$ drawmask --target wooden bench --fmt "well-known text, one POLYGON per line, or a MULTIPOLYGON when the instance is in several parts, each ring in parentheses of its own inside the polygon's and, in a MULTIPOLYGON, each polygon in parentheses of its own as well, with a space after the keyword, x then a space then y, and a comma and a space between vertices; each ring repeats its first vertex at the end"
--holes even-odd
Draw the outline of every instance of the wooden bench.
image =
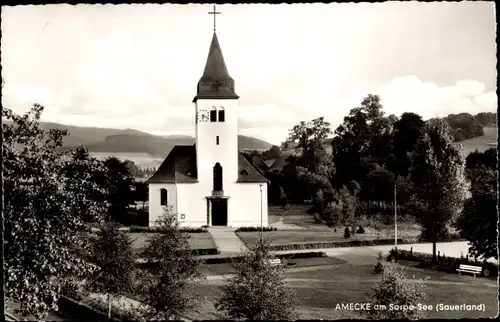
POLYGON ((271 266, 276 266, 281 265, 281 260, 278 258, 274 259, 271 259, 266 262, 271 266))
POLYGON ((461 274, 461 272, 468 273, 470 273, 474 275, 475 278, 476 274, 480 274, 482 271, 482 267, 469 265, 460 264, 459 269, 457 269, 457 273, 458 271, 460 276, 461 274))

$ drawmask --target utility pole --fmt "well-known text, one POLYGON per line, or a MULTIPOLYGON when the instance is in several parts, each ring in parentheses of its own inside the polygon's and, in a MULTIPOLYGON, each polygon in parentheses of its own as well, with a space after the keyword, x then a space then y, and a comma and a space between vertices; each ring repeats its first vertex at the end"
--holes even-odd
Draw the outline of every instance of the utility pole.
POLYGON ((260 197, 261 205, 260 210, 261 210, 260 214, 261 222, 261 235, 260 233, 261 248, 263 245, 263 207, 262 188, 262 184, 260 184, 260 197))
POLYGON ((395 248, 397 252, 397 209, 396 192, 396 184, 394 184, 394 215, 395 233, 395 248))

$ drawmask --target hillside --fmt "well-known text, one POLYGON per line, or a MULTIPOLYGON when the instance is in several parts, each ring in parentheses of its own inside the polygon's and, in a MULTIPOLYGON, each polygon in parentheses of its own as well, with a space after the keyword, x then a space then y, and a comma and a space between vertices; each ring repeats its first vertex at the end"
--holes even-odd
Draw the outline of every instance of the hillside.
MULTIPOLYGON (((122 155, 126 154, 149 155, 154 158, 161 158, 167 155, 174 145, 185 145, 194 144, 194 138, 189 136, 181 135, 156 136, 151 134, 135 130, 129 129, 124 130, 108 128, 84 127, 73 126, 46 122, 40 122, 40 126, 43 130, 56 129, 67 129, 69 134, 64 140, 64 147, 68 148, 83 145, 87 147, 90 152, 100 155, 113 155, 118 154, 122 155)), ((254 149, 269 149, 273 144, 251 137, 240 135, 238 139, 239 150, 254 149)))
POLYGON ((455 143, 457 144, 461 144, 463 148, 464 154, 467 155, 477 149, 481 152, 486 150, 491 147, 495 147, 497 143, 498 128, 494 127, 484 127, 484 135, 482 136, 476 137, 455 143))
MULTIPOLYGON (((476 137, 458 142, 454 143, 462 145, 465 157, 466 156, 477 149, 481 152, 486 150, 491 147, 496 147, 498 129, 495 127, 484 127, 484 135, 482 136, 476 137)), ((293 147, 288 147, 283 153, 284 157, 285 156, 291 155, 294 151, 293 147)), ((329 140, 323 144, 328 152, 332 152, 332 147, 329 140)))

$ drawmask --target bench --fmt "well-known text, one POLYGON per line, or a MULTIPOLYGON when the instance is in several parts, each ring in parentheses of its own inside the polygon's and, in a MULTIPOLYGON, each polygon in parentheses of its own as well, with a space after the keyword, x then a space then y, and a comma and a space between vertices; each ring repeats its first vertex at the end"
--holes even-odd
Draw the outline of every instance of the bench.
POLYGON ((482 267, 469 265, 460 264, 459 269, 457 269, 457 273, 458 271, 460 276, 461 274, 461 272, 468 273, 470 273, 474 275, 475 278, 476 274, 480 274, 482 271, 482 267))
POLYGON ((281 265, 281 260, 278 258, 274 259, 271 259, 266 262, 271 266, 276 266, 281 265))

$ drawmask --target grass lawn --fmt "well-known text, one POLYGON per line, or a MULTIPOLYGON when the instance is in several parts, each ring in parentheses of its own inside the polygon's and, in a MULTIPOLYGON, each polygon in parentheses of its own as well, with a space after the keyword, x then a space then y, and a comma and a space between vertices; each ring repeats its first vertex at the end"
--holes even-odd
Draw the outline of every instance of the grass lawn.
MULTIPOLYGON (((292 259, 296 263, 293 265, 287 266, 287 268, 296 268, 317 266, 328 265, 336 265, 345 263, 345 261, 337 258, 331 257, 317 257, 315 258, 302 258, 292 259)), ((214 275, 218 275, 231 274, 235 273, 234 268, 228 263, 223 263, 219 264, 206 264, 202 266, 201 270, 202 274, 207 276, 214 275)))
MULTIPOLYGON (((393 238, 394 234, 393 227, 382 229, 376 231, 370 227, 365 228, 365 234, 356 234, 348 238, 344 238, 344 229, 340 227, 335 232, 333 229, 323 230, 281 230, 264 232, 264 238, 270 241, 271 245, 277 245, 326 242, 340 242, 354 240, 368 240, 388 238, 393 238)), ((398 238, 405 238, 416 237, 420 235, 420 228, 418 225, 410 224, 400 224, 398 227, 398 238)), ((260 239, 260 232, 237 232, 237 234, 244 243, 250 246, 260 239)))
MULTIPOLYGON (((365 295, 378 282, 379 276, 372 273, 373 265, 367 265, 355 266, 348 264, 331 269, 311 271, 286 273, 288 284, 296 291, 300 303, 298 309, 301 319, 327 319, 360 318, 359 312, 335 310, 336 304, 361 303, 366 301, 365 295)), ((415 268, 404 268, 409 279, 421 279, 430 278, 426 283, 427 287, 426 291, 427 297, 422 303, 435 305, 441 303, 448 305, 461 304, 485 304, 485 312, 469 311, 458 311, 436 312, 435 310, 428 312, 428 318, 486 318, 495 316, 498 310, 497 293, 498 287, 496 281, 480 278, 443 273, 415 268)), ((211 303, 220 291, 221 281, 210 281, 196 286, 201 305, 193 313, 193 318, 204 319, 214 318, 215 310, 211 303)))
MULTIPOLYGON (((206 249, 217 248, 210 234, 208 233, 189 233, 189 243, 192 249, 206 249)), ((147 242, 151 236, 156 233, 128 233, 132 241, 133 241, 132 246, 135 251, 138 251, 146 246, 147 242)))

